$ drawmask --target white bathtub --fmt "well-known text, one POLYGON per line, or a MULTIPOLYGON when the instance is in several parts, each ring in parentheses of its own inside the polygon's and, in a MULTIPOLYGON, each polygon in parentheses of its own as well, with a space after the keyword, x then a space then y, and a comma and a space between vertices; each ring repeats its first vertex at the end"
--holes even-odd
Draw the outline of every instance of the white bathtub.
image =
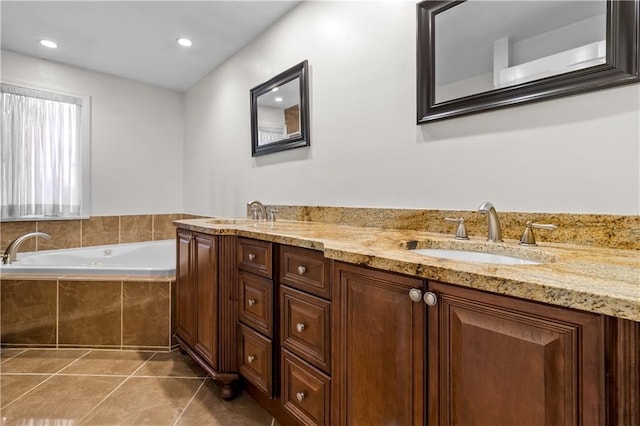
POLYGON ((140 275, 171 276, 175 275, 176 251, 176 240, 162 240, 157 241, 68 249, 52 250, 24 253, 18 253, 16 261, 8 265, 0 265, 0 274, 26 274, 93 275, 140 275))

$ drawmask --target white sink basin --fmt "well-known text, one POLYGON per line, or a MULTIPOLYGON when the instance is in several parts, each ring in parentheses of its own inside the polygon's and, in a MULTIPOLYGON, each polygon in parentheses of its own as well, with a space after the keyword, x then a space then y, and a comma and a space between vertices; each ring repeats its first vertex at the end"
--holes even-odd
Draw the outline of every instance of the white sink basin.
POLYGON ((432 257, 441 258, 452 260, 495 264, 508 265, 536 265, 541 264, 541 262, 510 256, 490 253, 462 250, 440 249, 427 248, 410 250, 415 253, 432 257))

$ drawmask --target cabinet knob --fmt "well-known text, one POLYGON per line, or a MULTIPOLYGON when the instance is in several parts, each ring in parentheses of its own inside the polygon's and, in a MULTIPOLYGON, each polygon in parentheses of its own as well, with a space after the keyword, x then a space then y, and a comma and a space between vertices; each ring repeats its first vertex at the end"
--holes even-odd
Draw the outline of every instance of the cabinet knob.
POLYGON ((250 354, 247 358, 247 361, 250 365, 255 360, 255 356, 251 355, 250 354))
POLYGON ((296 397, 299 402, 302 402, 305 398, 306 396, 304 392, 298 392, 297 394, 296 392, 296 397))
POLYGON ((254 305, 257 302, 253 299, 248 299, 248 301, 247 302, 250 307, 254 305))
POLYGON ((301 332, 305 329, 305 325, 302 323, 298 323, 296 326, 296 330, 299 332, 301 332))
POLYGON ((300 266, 297 267, 297 271, 299 275, 303 275, 305 274, 307 270, 305 266, 300 265, 300 266))
POLYGON ((414 302, 420 302, 422 299, 422 290, 413 288, 409 290, 409 295, 410 299, 414 302))
POLYGON ((435 293, 431 292, 425 292, 423 299, 424 299, 424 303, 429 306, 435 306, 437 303, 437 297, 435 293))
POLYGON ((249 261, 253 261, 256 257, 256 255, 252 253, 249 253, 248 256, 249 261))

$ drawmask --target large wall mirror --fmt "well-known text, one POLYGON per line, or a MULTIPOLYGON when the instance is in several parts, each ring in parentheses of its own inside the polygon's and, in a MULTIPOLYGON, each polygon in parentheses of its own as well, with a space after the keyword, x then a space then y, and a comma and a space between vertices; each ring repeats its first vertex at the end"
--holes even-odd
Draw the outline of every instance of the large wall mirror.
POLYGON ((428 0, 417 4, 418 22, 418 124, 543 99, 574 94, 639 81, 639 0, 595 0, 513 1, 483 0, 443 1, 428 0))
POLYGON ((252 157, 295 148, 309 146, 308 77, 308 62, 305 60, 251 90, 251 118, 252 140, 252 157))

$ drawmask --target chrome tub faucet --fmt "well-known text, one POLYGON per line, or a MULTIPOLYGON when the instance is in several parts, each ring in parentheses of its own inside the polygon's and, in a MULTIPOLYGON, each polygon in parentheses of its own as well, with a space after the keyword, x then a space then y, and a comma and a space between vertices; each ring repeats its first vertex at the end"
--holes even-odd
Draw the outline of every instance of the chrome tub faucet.
POLYGON ((18 250, 22 243, 31 238, 40 237, 49 241, 51 238, 49 234, 42 232, 31 232, 18 237, 11 242, 7 247, 4 252, 2 256, 2 264, 10 264, 15 261, 18 250))

